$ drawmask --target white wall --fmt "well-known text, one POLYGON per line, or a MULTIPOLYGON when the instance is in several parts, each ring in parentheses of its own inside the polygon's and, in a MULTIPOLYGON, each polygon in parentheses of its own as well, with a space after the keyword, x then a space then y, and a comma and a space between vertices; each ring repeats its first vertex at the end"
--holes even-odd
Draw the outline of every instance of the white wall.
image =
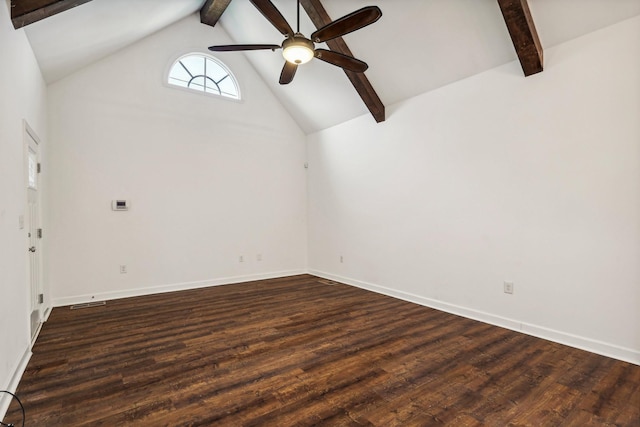
MULTIPOLYGON (((14 389, 28 357, 30 344, 29 319, 29 291, 27 279, 27 230, 19 228, 19 216, 25 215, 26 199, 26 185, 24 169, 23 118, 33 128, 42 141, 41 154, 46 158, 47 131, 46 126, 46 88, 35 59, 23 30, 13 30, 6 1, 0 4, 0 55, 2 62, 0 69, 0 344, 0 389, 14 389)), ((0 420, 10 400, 0 395, 0 420)))
POLYGON ((192 50, 204 51, 213 42, 231 42, 222 29, 200 24, 196 14, 49 86, 51 157, 51 253, 48 264, 55 305, 141 294, 303 272, 306 268, 306 138, 240 53, 220 56, 239 80, 244 100, 237 102, 164 86, 164 72, 174 58, 192 50), (127 212, 112 212, 110 203, 117 198, 130 199, 131 209, 127 212), (128 274, 120 274, 119 265, 127 265, 128 274))
POLYGON ((376 125, 366 116, 309 136, 309 210, 310 270, 314 273, 569 344, 640 363, 640 78, 640 16, 545 51, 546 71, 525 79, 518 63, 512 63, 390 107, 386 123, 376 125), (503 294, 503 281, 514 281, 514 295, 503 294))

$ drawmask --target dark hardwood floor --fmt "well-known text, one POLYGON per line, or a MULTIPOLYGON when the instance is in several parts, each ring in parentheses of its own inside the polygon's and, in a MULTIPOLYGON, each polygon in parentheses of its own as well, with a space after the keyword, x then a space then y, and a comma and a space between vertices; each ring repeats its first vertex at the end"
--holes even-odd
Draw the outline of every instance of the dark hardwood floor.
MULTIPOLYGON (((310 275, 110 301, 105 306, 76 310, 56 308, 44 326, 17 392, 26 407, 27 426, 300 426, 304 425, 369 426, 615 426, 640 426, 640 367, 345 285, 332 285, 310 275)), ((20 424, 20 409, 14 402, 4 421, 20 424)))

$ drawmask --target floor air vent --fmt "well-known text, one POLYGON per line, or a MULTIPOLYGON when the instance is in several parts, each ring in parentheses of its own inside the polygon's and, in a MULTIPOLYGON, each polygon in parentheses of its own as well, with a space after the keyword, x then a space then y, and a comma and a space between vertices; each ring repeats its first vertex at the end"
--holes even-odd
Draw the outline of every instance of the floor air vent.
POLYGON ((318 282, 322 284, 329 285, 336 285, 339 283, 331 280, 319 280, 318 282))
POLYGON ((95 301, 93 302, 84 303, 72 305, 70 307, 71 310, 86 308, 101 306, 102 306, 106 305, 106 301, 95 301))

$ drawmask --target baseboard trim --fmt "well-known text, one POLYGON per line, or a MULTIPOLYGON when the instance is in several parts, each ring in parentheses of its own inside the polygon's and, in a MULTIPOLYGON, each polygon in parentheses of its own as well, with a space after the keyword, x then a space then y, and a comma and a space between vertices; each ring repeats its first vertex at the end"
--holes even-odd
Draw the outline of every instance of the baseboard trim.
POLYGON ((45 310, 45 311, 43 315, 42 322, 45 323, 48 321, 50 315, 52 310, 52 306, 48 306, 45 310))
POLYGON ((186 290, 215 286, 239 283, 250 281, 261 280, 306 274, 307 270, 290 270, 286 271, 282 271, 239 276, 235 276, 199 281, 163 285, 145 288, 139 288, 122 291, 108 292, 65 297, 55 298, 52 301, 53 307, 58 307, 91 302, 94 301, 103 301, 148 295, 186 290))
POLYGON ((371 291, 446 312, 519 332, 558 343, 627 362, 640 365, 640 351, 635 350, 577 335, 524 322, 469 308, 374 284, 313 269, 307 270, 291 270, 240 276, 235 276, 192 282, 188 282, 127 290, 58 298, 53 299, 52 306, 57 307, 103 300, 110 300, 215 286, 284 277, 302 274, 310 274, 327 279, 333 280, 371 291))
MULTIPOLYGON (((25 351, 20 359, 11 379, 9 384, 7 385, 6 390, 15 393, 20 381, 32 355, 31 349, 29 346, 25 351)), ((13 398, 12 396, 5 393, 0 393, 0 420, 3 420, 7 412, 13 398)))
POLYGON ((432 308, 446 312, 519 332, 565 345, 638 365, 640 365, 640 351, 635 350, 596 340, 532 324, 527 323, 464 307, 377 285, 321 271, 310 269, 307 273, 323 278, 336 281, 374 292, 432 308))

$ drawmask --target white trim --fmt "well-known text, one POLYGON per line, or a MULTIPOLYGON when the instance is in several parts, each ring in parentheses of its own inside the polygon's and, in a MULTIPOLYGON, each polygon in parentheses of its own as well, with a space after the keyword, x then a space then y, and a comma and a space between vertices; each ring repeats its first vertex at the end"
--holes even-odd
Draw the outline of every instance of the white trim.
MULTIPOLYGON (((22 356, 6 389, 7 390, 13 393, 15 393, 16 390, 32 355, 31 349, 27 348, 22 356)), ((0 393, 0 420, 4 419, 13 397, 5 393, 0 393)))
POLYGON ((124 291, 108 292, 92 295, 85 295, 57 298, 53 299, 52 306, 57 307, 103 300, 109 300, 207 287, 284 277, 302 274, 309 274, 347 284, 378 293, 464 317, 501 327, 587 351, 638 365, 640 365, 640 351, 593 339, 520 321, 465 307, 437 300, 398 290, 316 270, 295 270, 240 276, 236 276, 193 282, 189 282, 134 289, 124 291))
POLYGON ((24 132, 25 132, 35 141, 37 145, 41 145, 41 141, 40 139, 36 133, 24 118, 23 121, 23 126, 24 132))
POLYGON ((521 322, 517 320, 503 317, 473 309, 452 304, 381 286, 320 271, 310 269, 309 274, 340 282, 371 291, 446 312, 519 332, 583 350, 635 364, 640 366, 640 351, 627 348, 581 336, 543 327, 538 325, 521 322))
MULTIPOLYGON (((42 141, 34 130, 29 124, 27 120, 23 118, 22 121, 23 127, 24 173, 24 186, 27 190, 25 193, 25 212, 29 211, 29 191, 32 190, 36 191, 37 203, 37 222, 29 213, 27 227, 29 227, 33 221, 37 230, 42 228, 44 217, 42 209, 43 189, 42 181, 43 175, 39 172, 36 173, 36 183, 35 187, 29 186, 29 172, 28 161, 31 144, 30 139, 34 142, 37 148, 37 164, 39 165, 42 160, 41 155, 42 145, 42 141)), ((25 252, 28 267, 27 274, 27 282, 29 285, 29 296, 28 311, 30 315, 29 329, 31 337, 31 346, 34 345, 40 331, 44 322, 43 317, 43 312, 47 307, 42 303, 36 303, 36 309, 38 313, 39 321, 36 332, 32 332, 32 323, 31 314, 35 311, 33 305, 33 299, 38 295, 45 296, 44 273, 43 264, 45 256, 43 242, 36 235, 35 244, 38 252, 36 269, 37 279, 37 288, 34 296, 33 281, 31 273, 31 264, 32 260, 29 252, 25 252)), ((31 241, 27 240, 25 249, 29 247, 31 241)))
POLYGON ((58 307, 95 301, 110 300, 178 291, 231 284, 291 276, 301 274, 305 274, 307 270, 290 270, 250 275, 226 277, 201 281, 190 282, 162 285, 145 288, 140 288, 121 291, 99 293, 57 298, 53 298, 52 305, 58 307))
POLYGON ((30 343, 30 347, 33 348, 41 331, 42 327, 44 323, 41 319, 38 325, 37 329, 33 335, 33 336, 30 343))
POLYGON ((52 307, 51 306, 47 306, 44 313, 42 321, 43 323, 47 322, 52 311, 52 307))

